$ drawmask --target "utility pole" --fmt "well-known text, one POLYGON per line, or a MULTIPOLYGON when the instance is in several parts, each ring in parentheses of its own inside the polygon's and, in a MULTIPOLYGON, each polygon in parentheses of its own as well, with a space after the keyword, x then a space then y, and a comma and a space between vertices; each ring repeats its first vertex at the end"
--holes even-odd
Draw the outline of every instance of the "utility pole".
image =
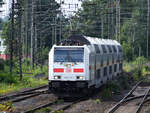
POLYGON ((101 15, 101 38, 104 38, 104 24, 103 15, 101 15))
POLYGON ((114 38, 114 17, 113 12, 114 14, 114 7, 113 9, 114 4, 114 0, 111 0, 111 36, 113 40, 114 38))
POLYGON ((61 9, 62 5, 62 0, 60 0, 60 24, 59 37, 59 43, 61 41, 62 31, 62 11, 61 13, 62 7, 61 9))
POLYGON ((18 36, 19 40, 18 38, 19 45, 18 43, 19 47, 18 50, 19 48, 19 65, 20 73, 19 71, 20 77, 20 82, 22 79, 22 13, 21 0, 17 0, 19 8, 18 6, 18 25, 19 23, 18 28, 18 36))
MULTIPOLYGON (((40 61, 40 66, 42 70, 43 60, 43 53, 42 55, 43 51, 42 53, 43 48, 42 50, 43 44, 42 43, 41 30, 39 33, 39 40, 40 44, 39 42, 40 46, 40 51, 39 55, 40 61)), ((40 8, 39 6, 40 10, 40 12, 42 8, 41 5, 41 1, 43 0, 39 0, 40 4, 40 8)), ((41 12, 39 15, 41 21, 41 12)))
POLYGON ((116 41, 117 39, 120 43, 120 0, 116 0, 116 41))
POLYGON ((147 6, 148 4, 147 9, 147 59, 149 56, 149 18, 150 14, 149 16, 150 9, 150 5, 149 7, 150 4, 150 1, 148 0, 147 1, 147 6))
POLYGON ((31 21, 32 22, 31 29, 31 64, 33 69, 34 67, 34 45, 35 31, 35 24, 34 19, 35 21, 34 16, 35 18, 34 13, 34 2, 35 4, 34 0, 32 0, 32 8, 31 21))
POLYGON ((61 41, 62 31, 62 21, 60 16, 60 24, 59 37, 59 43, 61 41))
POLYGON ((55 32, 54 36, 55 34, 55 44, 57 44, 57 27, 56 22, 56 18, 55 16, 55 21, 54 26, 55 32))
POLYGON ((12 75, 13 61, 13 46, 14 32, 14 0, 12 0, 12 5, 11 18, 11 36, 9 42, 10 40, 9 44, 10 42, 10 72, 12 75))
POLYGON ((25 49, 26 53, 25 51, 26 57, 27 59, 28 57, 28 44, 29 30, 29 0, 26 0, 26 27, 25 25, 26 31, 26 39, 25 44, 26 42, 25 46, 26 44, 25 48, 26 46, 26 51, 25 49))
POLYGON ((108 32, 107 36, 108 34, 108 39, 110 39, 110 25, 111 27, 110 22, 110 16, 111 8, 110 10, 111 2, 112 1, 108 0, 108 12, 107 16, 108 22, 108 32))
MULTIPOLYGON (((37 67, 38 61, 38 50, 37 52, 38 48, 37 50, 38 46, 37 44, 38 42, 38 37, 37 30, 37 26, 35 24, 35 41, 33 42, 35 42, 34 46, 35 50, 34 55, 35 53, 34 58, 35 56, 35 63, 37 67)), ((35 23, 36 23, 36 22, 35 21, 35 23)))
POLYGON ((52 47, 55 42, 55 34, 54 31, 55 33, 55 29, 54 22, 55 24, 54 20, 55 21, 53 17, 53 21, 52 30, 52 47))
POLYGON ((118 16, 119 20, 119 28, 118 29, 119 41, 120 43, 120 0, 118 0, 119 4, 118 2, 119 9, 118 7, 119 13, 119 18, 118 16))

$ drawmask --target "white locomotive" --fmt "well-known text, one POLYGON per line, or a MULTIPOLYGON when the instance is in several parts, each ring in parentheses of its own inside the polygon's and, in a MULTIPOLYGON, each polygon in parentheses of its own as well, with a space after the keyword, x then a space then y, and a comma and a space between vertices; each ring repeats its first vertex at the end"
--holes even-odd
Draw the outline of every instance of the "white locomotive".
POLYGON ((108 81, 119 75, 122 71, 123 55, 123 51, 121 46, 117 41, 113 40, 105 39, 93 38, 80 35, 72 35, 66 40, 62 41, 62 43, 58 46, 54 45, 51 50, 49 54, 49 86, 50 90, 56 93, 65 92, 86 92, 91 88, 97 88, 104 84, 108 81))

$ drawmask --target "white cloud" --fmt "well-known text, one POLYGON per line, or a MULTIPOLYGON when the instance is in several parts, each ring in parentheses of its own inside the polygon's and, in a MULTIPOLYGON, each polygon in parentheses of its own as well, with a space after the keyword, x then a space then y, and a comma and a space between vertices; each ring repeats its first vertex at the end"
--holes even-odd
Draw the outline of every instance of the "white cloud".
POLYGON ((81 0, 55 0, 59 3, 62 1, 64 4, 61 5, 62 10, 65 15, 70 16, 68 15, 73 15, 76 10, 77 12, 80 7, 81 9, 81 2, 82 4, 81 0))
POLYGON ((2 18, 6 16, 8 16, 10 7, 10 2, 9 1, 11 0, 3 0, 5 4, 0 8, 0 10, 3 12, 0 13, 0 17, 2 17, 2 18))

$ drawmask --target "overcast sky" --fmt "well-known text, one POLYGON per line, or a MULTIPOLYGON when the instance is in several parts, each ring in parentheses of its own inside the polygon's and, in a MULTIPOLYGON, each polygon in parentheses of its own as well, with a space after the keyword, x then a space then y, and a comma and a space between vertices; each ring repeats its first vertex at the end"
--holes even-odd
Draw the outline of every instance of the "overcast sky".
MULTIPOLYGON (((73 11, 77 11, 79 7, 80 9, 81 7, 81 0, 55 0, 59 3, 61 2, 59 1, 64 1, 64 4, 62 4, 62 10, 66 15, 70 15, 73 14, 73 11)), ((9 12, 9 11, 11 4, 10 5, 11 0, 3 0, 5 3, 1 9, 0 7, 0 11, 1 10, 4 12, 0 13, 0 17, 3 17, 8 16, 9 12)))
POLYGON ((72 12, 79 10, 77 9, 81 8, 81 0, 55 0, 59 3, 61 2, 59 1, 64 1, 64 4, 60 5, 63 7, 61 7, 64 14, 65 13, 66 15, 70 15, 74 13, 72 12))
POLYGON ((0 13, 0 17, 3 17, 8 16, 10 6, 10 2, 9 1, 11 0, 3 0, 5 4, 0 8, 1 12, 2 11, 4 12, 0 13))

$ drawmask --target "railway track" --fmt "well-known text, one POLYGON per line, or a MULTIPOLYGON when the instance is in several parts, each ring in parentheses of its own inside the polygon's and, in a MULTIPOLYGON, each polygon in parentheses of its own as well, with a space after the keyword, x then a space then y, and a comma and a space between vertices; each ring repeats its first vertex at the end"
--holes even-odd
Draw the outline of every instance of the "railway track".
MULTIPOLYGON (((47 89, 48 85, 43 85, 45 86, 39 86, 41 87, 34 88, 20 92, 17 92, 16 94, 1 96, 0 98, 0 102, 5 101, 6 101, 16 98, 23 96, 31 95, 27 97, 31 97, 36 96, 38 95, 49 91, 47 89)), ((26 98, 24 97, 23 97, 22 100, 26 98)))
POLYGON ((87 99, 88 98, 80 98, 78 99, 74 100, 76 101, 70 102, 65 102, 61 104, 57 104, 57 102, 60 100, 56 100, 52 102, 50 102, 46 104, 41 105, 30 110, 25 111, 22 113, 33 113, 37 111, 38 110, 42 109, 43 108, 50 107, 52 109, 50 113, 55 113, 62 110, 67 110, 68 109, 73 105, 77 103, 87 99))
POLYGON ((137 83, 130 91, 126 96, 125 95, 121 101, 120 101, 107 112, 108 113, 115 113, 113 112, 117 113, 120 107, 123 106, 124 106, 129 103, 133 101, 134 100, 139 99, 140 102, 138 103, 136 102, 138 106, 136 108, 134 113, 140 113, 141 110, 144 104, 145 103, 149 101, 150 101, 150 98, 147 97, 150 97, 149 91, 150 93, 150 87, 149 87, 145 90, 145 94, 138 96, 131 97, 131 96, 133 93, 142 82, 143 81, 141 81, 137 83))
MULTIPOLYGON (((14 94, 5 95, 0 97, 0 105, 3 106, 2 112, 4 110, 8 111, 7 110, 9 111, 8 108, 11 109, 11 108, 8 104, 9 102, 10 104, 10 102, 14 104, 15 103, 19 102, 19 103, 27 99, 29 99, 43 94, 47 94, 48 92, 48 85, 43 85, 45 86, 39 86, 41 87, 34 88, 27 90, 19 92, 18 92, 14 94)), ((1 112, 1 108, 0 110, 1 112)))

